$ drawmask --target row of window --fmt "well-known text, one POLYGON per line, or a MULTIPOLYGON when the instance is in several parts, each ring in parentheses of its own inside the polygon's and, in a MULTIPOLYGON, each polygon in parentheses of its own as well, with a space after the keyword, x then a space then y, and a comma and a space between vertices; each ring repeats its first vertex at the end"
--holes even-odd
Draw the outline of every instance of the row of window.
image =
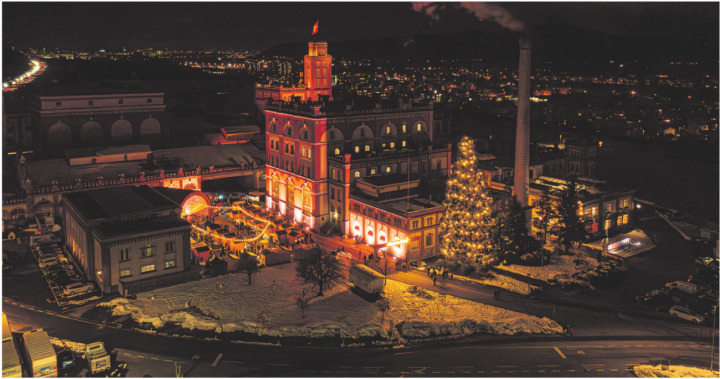
MULTIPOLYGON (((140 247, 141 255, 142 258, 155 256, 155 246, 150 244, 140 247)), ((167 241, 165 244, 165 253, 175 253, 175 241, 167 241)), ((120 250, 120 261, 126 261, 130 260, 129 249, 125 248, 120 250)))
MULTIPOLYGON (((352 139, 365 138, 373 138, 373 131, 366 125, 361 125, 354 130, 352 139)), ((334 127, 328 130, 328 140, 331 141, 344 140, 344 136, 340 130, 334 127)), ((397 134, 394 126, 386 126, 381 129, 381 136, 393 136, 397 134)), ((309 138, 309 131, 306 125, 303 126, 300 132, 300 139, 307 141, 309 138)), ((283 135, 289 137, 293 137, 293 127, 287 123, 283 130, 283 135)), ((424 125, 419 121, 414 128, 414 132, 424 132, 424 125)), ((269 129, 270 133, 277 134, 277 125, 275 122, 271 122, 269 129)), ((403 134, 407 134, 407 125, 403 124, 401 129, 403 134)))
MULTIPOLYGON (((56 103, 56 107, 60 108, 62 107, 62 103, 61 101, 57 101, 56 103)), ((118 99, 118 100, 117 104, 121 105, 124 104, 124 99, 118 99)), ((94 102, 93 100, 89 100, 88 102, 88 106, 94 106, 94 102)), ((147 98, 146 102, 148 103, 152 103, 153 101, 153 99, 151 98, 147 98)))
MULTIPOLYGON (((594 207, 585 208, 585 213, 584 211, 585 216, 595 217, 597 214, 597 207, 593 206, 594 207)), ((628 208, 629 204, 629 199, 623 199, 619 201, 619 205, 620 203, 619 209, 628 208)), ((606 203, 604 206, 605 213, 611 213, 613 210, 613 203, 606 203)), ((581 216, 583 213, 583 207, 580 207, 578 212, 581 216)))
MULTIPOLYGON (((140 274, 144 274, 154 272, 156 271, 156 266, 153 264, 141 266, 140 270, 140 274)), ((120 269, 120 278, 123 278, 132 276, 132 271, 129 269, 120 269)), ((171 269, 176 267, 176 260, 169 260, 164 263, 165 269, 171 269)))

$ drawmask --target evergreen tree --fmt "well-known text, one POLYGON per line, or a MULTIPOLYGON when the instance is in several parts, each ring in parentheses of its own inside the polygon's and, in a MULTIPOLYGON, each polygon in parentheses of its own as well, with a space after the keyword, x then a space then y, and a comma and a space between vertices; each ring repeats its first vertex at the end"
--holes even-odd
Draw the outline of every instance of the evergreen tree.
POLYGON ((511 263, 517 262, 521 256, 536 251, 539 246, 538 242, 528 234, 525 211, 514 195, 503 200, 501 209, 496 216, 497 221, 493 229, 493 240, 497 253, 498 259, 502 261, 505 260, 511 263))
POLYGON ((487 187, 487 177, 477 166, 478 161, 477 154, 474 149, 474 141, 465 135, 458 146, 458 156, 447 183, 446 199, 443 203, 445 210, 443 219, 441 223, 440 234, 442 238, 441 245, 441 252, 450 260, 476 260, 483 250, 490 248, 489 236, 491 224, 491 214, 492 198, 487 187))
POLYGON ((552 232, 550 228, 558 222, 557 214, 557 210, 554 203, 550 198, 550 196, 547 190, 545 190, 542 197, 534 204, 535 216, 536 216, 533 220, 533 226, 540 231, 538 236, 543 246, 546 244, 548 234, 552 232))
POLYGON ((585 227, 578 213, 581 193, 578 188, 575 177, 571 177, 567 185, 559 193, 559 197, 557 206, 558 224, 560 228, 558 235, 559 242, 565 247, 565 252, 568 252, 571 245, 576 242, 582 242, 586 234, 585 227))

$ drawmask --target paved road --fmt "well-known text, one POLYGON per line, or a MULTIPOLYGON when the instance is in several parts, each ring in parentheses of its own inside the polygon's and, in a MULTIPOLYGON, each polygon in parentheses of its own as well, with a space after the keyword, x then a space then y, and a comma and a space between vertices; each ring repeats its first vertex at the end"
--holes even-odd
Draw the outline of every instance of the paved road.
POLYGON ((671 364, 708 367, 710 363, 710 339, 679 338, 594 338, 590 339, 549 337, 544 339, 498 338, 444 344, 436 343, 407 348, 390 349, 370 348, 317 348, 283 347, 241 344, 219 341, 202 341, 163 336, 113 328, 96 323, 38 310, 5 300, 3 306, 14 329, 25 330, 42 326, 53 336, 85 343, 103 339, 109 349, 116 349, 119 360, 128 362, 131 376, 172 376, 175 361, 181 362, 185 376, 434 376, 569 376, 631 376, 629 367, 639 364, 658 364, 661 359, 669 359, 671 364), (217 365, 212 365, 222 352, 217 365), (192 360, 193 355, 199 355, 199 360, 192 360))
POLYGON ((388 278, 435 291, 515 311, 543 317, 548 317, 563 324, 572 326, 574 336, 657 336, 680 337, 696 337, 709 336, 712 327, 706 326, 698 326, 679 321, 669 321, 635 316, 613 311, 601 311, 573 306, 561 305, 539 300, 532 299, 525 296, 505 291, 501 291, 500 301, 493 298, 494 288, 458 280, 447 280, 442 287, 434 286, 432 281, 424 272, 417 270, 410 270, 406 272, 397 272, 390 274, 388 278))

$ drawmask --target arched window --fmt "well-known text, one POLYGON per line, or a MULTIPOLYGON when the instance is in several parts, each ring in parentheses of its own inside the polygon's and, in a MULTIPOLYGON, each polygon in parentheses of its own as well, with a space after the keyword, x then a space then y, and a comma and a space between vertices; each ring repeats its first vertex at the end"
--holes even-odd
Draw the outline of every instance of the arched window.
POLYGON ((360 171, 355 171, 354 176, 356 179, 359 178, 360 178, 360 171))
POLYGON ((365 145, 364 150, 365 152, 369 152, 370 150, 370 145, 365 145))
POLYGON ((290 154, 293 154, 294 156, 294 146, 292 143, 290 146, 290 154))
POLYGON ((287 200, 288 208, 291 209, 294 207, 295 199, 295 189, 294 185, 292 181, 288 181, 287 188, 287 200))
POLYGON ((402 133, 407 133, 407 126, 408 125, 404 124, 402 126, 402 133))
POLYGON ((340 150, 339 148, 335 148, 335 155, 339 155, 340 154, 340 150))
POLYGON ((390 142, 390 148, 395 148, 395 143, 394 142, 390 142))
POLYGON ((302 137, 305 141, 306 140, 308 139, 308 130, 307 128, 303 128, 302 137))
POLYGON ((406 142, 404 139, 402 142, 402 147, 406 147, 406 142))
POLYGON ((391 171, 391 167, 389 166, 387 166, 385 170, 386 173, 390 173, 391 171))
POLYGON ((376 169, 374 168, 372 168, 370 173, 371 175, 375 175, 376 173, 376 169))
POLYGON ((356 146, 354 147, 355 153, 359 153, 360 151, 360 147, 358 146, 356 146))
POLYGON ((274 176, 272 180, 272 195, 277 199, 279 196, 279 180, 277 176, 274 176))

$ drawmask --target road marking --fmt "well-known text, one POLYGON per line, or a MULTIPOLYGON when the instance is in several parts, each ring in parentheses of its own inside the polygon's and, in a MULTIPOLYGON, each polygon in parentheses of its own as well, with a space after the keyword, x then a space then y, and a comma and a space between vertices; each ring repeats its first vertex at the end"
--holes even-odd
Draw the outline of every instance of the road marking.
POLYGON ((174 363, 176 361, 165 359, 163 359, 163 361, 170 362, 170 363, 174 363))
POLYGON ((158 361, 161 359, 154 357, 150 357, 151 360, 158 360, 158 361))
POLYGON ((602 369, 596 369, 597 372, 603 372, 606 370, 602 369))
POLYGON ((568 358, 561 352, 561 351, 558 347, 554 347, 554 350, 564 359, 568 358))
POLYGON ((577 370, 573 369, 569 369, 565 371, 569 372, 574 372, 577 370))
POLYGON ((393 354, 394 355, 396 356, 399 355, 411 354, 415 352, 408 351, 410 352, 401 352, 393 354))
POLYGON ((136 357, 140 358, 144 358, 144 356, 140 355, 136 355, 136 357))
POLYGON ((617 369, 610 369, 610 371, 620 371, 617 369))
POLYGON ((223 355, 223 353, 219 353, 218 355, 212 364, 211 367, 216 367, 221 359, 223 355))

